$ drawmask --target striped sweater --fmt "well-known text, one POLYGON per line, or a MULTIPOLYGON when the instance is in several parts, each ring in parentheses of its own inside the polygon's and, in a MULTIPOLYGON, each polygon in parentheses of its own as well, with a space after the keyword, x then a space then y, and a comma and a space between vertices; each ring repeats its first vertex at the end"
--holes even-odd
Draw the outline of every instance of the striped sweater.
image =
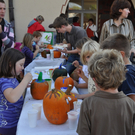
POLYGON ((0 34, 0 38, 2 41, 1 53, 3 53, 6 49, 12 47, 10 48, 14 48, 14 32, 12 27, 11 24, 4 19, 5 23, 4 27, 4 31, 1 33, 0 34))

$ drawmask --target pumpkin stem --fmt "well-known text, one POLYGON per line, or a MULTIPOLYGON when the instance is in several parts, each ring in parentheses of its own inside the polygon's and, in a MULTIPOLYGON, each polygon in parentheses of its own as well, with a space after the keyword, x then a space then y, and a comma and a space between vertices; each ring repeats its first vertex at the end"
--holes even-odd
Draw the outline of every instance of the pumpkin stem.
POLYGON ((72 85, 69 84, 67 89, 65 93, 67 95, 72 95, 70 93, 72 89, 72 85))
POLYGON ((41 82, 42 82, 42 72, 40 72, 38 77, 38 81, 41 82))
POLYGON ((52 90, 52 94, 53 93, 56 91, 54 87, 52 90))

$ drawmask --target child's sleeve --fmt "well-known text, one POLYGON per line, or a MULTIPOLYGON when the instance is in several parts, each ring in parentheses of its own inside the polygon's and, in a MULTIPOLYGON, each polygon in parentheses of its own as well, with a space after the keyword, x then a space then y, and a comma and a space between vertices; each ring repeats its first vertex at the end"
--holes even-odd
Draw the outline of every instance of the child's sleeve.
MULTIPOLYGON (((123 91, 124 94, 128 96, 129 95, 135 95, 135 75, 130 73, 130 72, 127 71, 126 75, 126 79, 118 89, 119 91, 123 91)), ((129 70, 130 70, 130 69, 129 68, 129 70)))
POLYGON ((9 82, 3 82, 1 85, 1 90, 3 93, 6 89, 10 88, 14 88, 13 84, 9 82))
POLYGON ((80 111, 80 115, 78 123, 77 131, 76 132, 80 135, 85 135, 83 134, 88 135, 92 134, 91 133, 91 127, 89 115, 91 115, 88 113, 90 113, 87 109, 87 107, 86 109, 87 103, 85 99, 82 103, 80 111))
POLYGON ((25 54, 26 57, 31 59, 32 61, 33 59, 33 52, 31 50, 27 50, 26 49, 25 54))

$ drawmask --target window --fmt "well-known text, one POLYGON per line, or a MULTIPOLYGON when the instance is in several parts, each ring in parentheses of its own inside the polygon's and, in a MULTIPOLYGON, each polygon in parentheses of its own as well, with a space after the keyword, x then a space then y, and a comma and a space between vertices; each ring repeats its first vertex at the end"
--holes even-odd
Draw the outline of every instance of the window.
POLYGON ((98 1, 96 0, 70 0, 68 6, 68 20, 71 25, 72 22, 72 25, 75 19, 76 21, 75 17, 79 19, 77 19, 79 24, 79 25, 85 29, 87 25, 88 20, 91 18, 94 20, 95 24, 97 24, 97 20, 98 10, 97 12, 98 6, 98 1))

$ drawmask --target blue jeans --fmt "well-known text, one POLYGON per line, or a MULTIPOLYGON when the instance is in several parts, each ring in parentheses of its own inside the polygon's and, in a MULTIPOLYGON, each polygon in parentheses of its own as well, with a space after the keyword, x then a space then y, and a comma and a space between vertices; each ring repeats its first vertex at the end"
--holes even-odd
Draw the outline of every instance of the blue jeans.
POLYGON ((81 66, 82 64, 80 61, 80 56, 77 54, 71 54, 68 58, 67 62, 66 63, 66 69, 70 76, 70 74, 77 68, 75 66, 71 64, 73 61, 77 60, 81 66))

